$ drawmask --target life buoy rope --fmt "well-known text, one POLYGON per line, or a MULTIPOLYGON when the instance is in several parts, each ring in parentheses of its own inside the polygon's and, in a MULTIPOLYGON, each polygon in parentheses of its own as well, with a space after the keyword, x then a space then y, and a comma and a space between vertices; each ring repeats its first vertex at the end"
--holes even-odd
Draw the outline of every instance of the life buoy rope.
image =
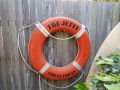
MULTIPOLYGON (((41 77, 41 76, 38 71, 35 70, 28 64, 26 59, 25 59, 21 50, 20 43, 20 32, 24 31, 25 29, 25 28, 31 27, 32 26, 36 24, 34 23, 31 24, 27 26, 24 26, 20 29, 18 31, 18 48, 20 52, 20 54, 22 58, 23 61, 28 68, 32 71, 39 75, 39 88, 41 88, 40 84, 41 82, 41 80, 45 83, 46 84, 54 88, 63 89, 67 88, 73 85, 77 82, 83 77, 84 73, 84 72, 85 71, 81 70, 81 74, 75 81, 70 84, 66 86, 61 86, 63 87, 59 86, 61 87, 57 86, 56 86, 47 82, 47 81, 42 78, 42 80, 41 77)), ((74 36, 72 36, 68 38, 66 39, 68 39, 72 37, 74 36)), ((58 38, 57 38, 57 39, 61 40, 58 38)), ((26 31, 27 30, 29 29, 26 29, 26 31)), ((36 20, 36 22, 37 22, 37 21, 36 20)), ((62 40, 63 40, 63 39, 62 38, 62 40)))
POLYGON ((87 62, 90 54, 90 50, 91 46, 89 36, 85 29, 84 25, 82 25, 78 22, 70 18, 64 17, 53 17, 55 18, 51 18, 41 23, 37 22, 35 25, 37 26, 33 32, 30 39, 29 43, 29 47, 28 51, 29 53, 30 61, 32 65, 35 69, 37 72, 41 73, 43 77, 45 77, 49 79, 56 80, 63 80, 68 79, 76 75, 87 62), (60 39, 55 37, 51 36, 51 34, 59 30, 65 30, 74 36, 75 34, 75 37, 79 46, 78 51, 78 53, 74 61, 70 64, 63 67, 58 67, 50 65, 46 60, 44 55, 43 52, 43 48, 45 41, 48 36, 50 36, 56 39, 60 39))

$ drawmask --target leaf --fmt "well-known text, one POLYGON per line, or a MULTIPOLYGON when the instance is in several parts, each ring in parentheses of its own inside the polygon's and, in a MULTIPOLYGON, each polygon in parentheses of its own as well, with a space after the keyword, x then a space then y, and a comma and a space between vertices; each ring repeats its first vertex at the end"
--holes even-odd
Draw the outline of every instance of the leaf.
POLYGON ((115 73, 120 72, 120 65, 116 65, 116 64, 112 66, 112 72, 115 73))
POLYGON ((103 68, 103 71, 106 72, 104 73, 111 72, 111 68, 110 67, 107 67, 103 68))
POLYGON ((116 83, 118 84, 114 84, 108 85, 110 84, 104 84, 105 87, 109 90, 120 90, 120 83, 116 83))
POLYGON ((96 84, 100 81, 94 78, 92 78, 90 82, 93 84, 96 84))
POLYGON ((96 65, 106 65, 104 64, 108 65, 106 64, 110 65, 113 65, 115 63, 111 62, 107 62, 103 60, 98 60, 97 62, 96 60, 96 65))
POLYGON ((79 88, 79 84, 77 84, 73 86, 75 87, 73 88, 79 88))
POLYGON ((106 64, 111 65, 115 64, 113 63, 115 62, 111 59, 107 58, 100 58, 102 59, 99 58, 97 59, 96 60, 96 65, 108 65, 106 64))
POLYGON ((112 72, 114 73, 119 72, 119 70, 112 68, 112 72))
POLYGON ((119 62, 119 58, 115 57, 112 58, 115 63, 118 63, 119 62))
POLYGON ((116 77, 112 75, 108 75, 104 73, 101 73, 94 75, 94 78, 100 80, 100 81, 109 82, 107 81, 111 82, 110 81, 116 82, 120 81, 119 78, 116 77))
POLYGON ((120 79, 120 76, 115 74, 110 74, 113 76, 119 79, 120 79))
POLYGON ((76 88, 76 90, 89 90, 89 89, 85 83, 81 83, 74 85, 74 88, 76 88))
POLYGON ((108 62, 112 62, 113 63, 114 62, 113 59, 107 58, 103 58, 104 61, 108 62))
POLYGON ((120 65, 115 65, 114 64, 113 69, 119 70, 120 72, 120 65))

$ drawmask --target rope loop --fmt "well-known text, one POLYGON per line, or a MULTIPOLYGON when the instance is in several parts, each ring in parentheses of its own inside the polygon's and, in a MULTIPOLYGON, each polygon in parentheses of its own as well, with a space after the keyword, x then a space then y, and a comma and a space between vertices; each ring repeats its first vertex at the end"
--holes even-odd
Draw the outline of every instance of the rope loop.
MULTIPOLYGON (((22 56, 22 59, 26 66, 32 71, 39 75, 39 83, 40 85, 40 81, 41 75, 38 73, 40 72, 38 72, 31 67, 27 62, 27 61, 24 57, 20 47, 20 40, 19 42, 20 36, 20 32, 24 30, 25 28, 30 27, 36 24, 37 23, 33 23, 27 26, 23 26, 19 31, 18 29, 18 36, 17 40, 18 44, 18 48, 20 52, 21 58, 22 56)), ((67 88, 73 85, 77 82, 83 77, 84 73, 85 72, 81 70, 82 72, 80 73, 82 73, 77 80, 76 79, 73 83, 63 87, 60 87, 50 84, 44 80, 42 79, 43 82, 50 86, 55 88, 62 89, 67 88)), ((67 40, 72 38, 76 36, 76 34, 70 37, 62 39, 60 38, 55 37, 49 34, 49 36, 55 39, 60 40, 67 40)), ((37 22, 38 22, 38 21, 37 20, 37 22)))

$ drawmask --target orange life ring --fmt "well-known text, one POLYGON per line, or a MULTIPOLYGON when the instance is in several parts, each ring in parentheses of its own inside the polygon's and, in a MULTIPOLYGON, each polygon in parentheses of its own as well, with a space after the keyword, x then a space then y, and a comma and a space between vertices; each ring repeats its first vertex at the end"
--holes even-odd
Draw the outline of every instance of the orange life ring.
POLYGON ((90 43, 90 39, 88 34, 85 30, 85 26, 76 21, 70 18, 64 17, 54 17, 52 18, 51 18, 42 22, 41 24, 39 23, 36 24, 37 28, 33 31, 29 42, 29 49, 28 49, 30 61, 34 69, 40 73, 44 77, 53 80, 62 80, 69 79, 77 74, 81 69, 87 62, 89 58, 90 54, 91 45, 90 43), (46 39, 49 35, 50 34, 55 32, 59 30, 65 30, 71 34, 71 35, 75 35, 79 48, 78 49, 78 53, 74 61, 68 65, 62 67, 58 67, 50 65, 46 60, 43 51, 44 44, 46 40, 46 39))

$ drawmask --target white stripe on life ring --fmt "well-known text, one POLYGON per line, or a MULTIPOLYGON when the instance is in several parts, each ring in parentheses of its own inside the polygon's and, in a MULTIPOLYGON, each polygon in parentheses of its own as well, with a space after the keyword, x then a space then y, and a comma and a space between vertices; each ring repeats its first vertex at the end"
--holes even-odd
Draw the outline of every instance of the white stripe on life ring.
POLYGON ((40 71, 39 70, 40 74, 42 74, 46 71, 47 71, 50 66, 47 62, 45 65, 45 67, 44 65, 40 71))
POLYGON ((39 21, 38 20, 35 24, 38 29, 47 37, 51 34, 41 25, 39 21))
POLYGON ((74 60, 72 64, 80 71, 81 70, 81 66, 75 61, 74 60))
POLYGON ((82 23, 82 26, 78 33, 74 36, 77 38, 79 38, 81 35, 82 37, 82 35, 85 31, 85 27, 82 23))

